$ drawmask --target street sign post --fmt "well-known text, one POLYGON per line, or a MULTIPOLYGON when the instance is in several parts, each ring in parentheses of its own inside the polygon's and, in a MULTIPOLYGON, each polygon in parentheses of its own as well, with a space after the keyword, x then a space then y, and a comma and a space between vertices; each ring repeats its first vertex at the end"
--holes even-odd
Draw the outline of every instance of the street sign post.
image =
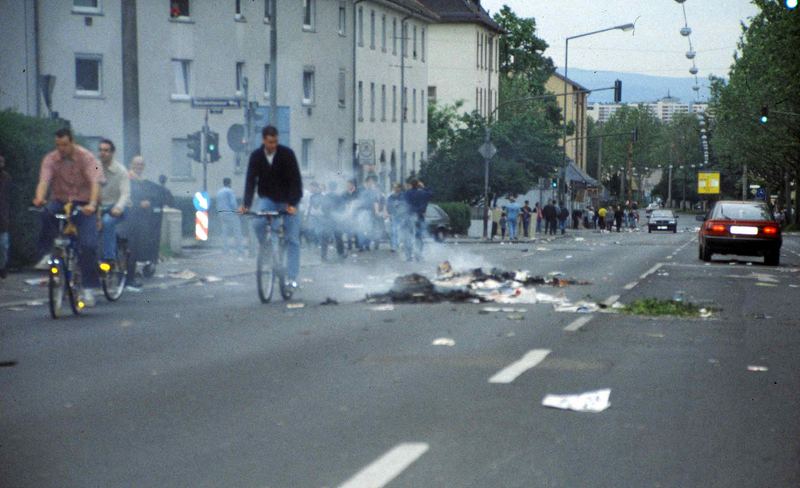
POLYGON ((191 97, 191 104, 192 108, 213 109, 236 108, 241 108, 242 104, 242 98, 224 97, 191 97))
POLYGON ((758 188, 757 190, 756 188, 756 197, 757 199, 766 201, 767 197, 766 189, 762 188, 758 188))
POLYGON ((490 141, 486 141, 483 145, 481 145, 478 151, 481 156, 485 159, 490 160, 497 154, 497 149, 490 141))

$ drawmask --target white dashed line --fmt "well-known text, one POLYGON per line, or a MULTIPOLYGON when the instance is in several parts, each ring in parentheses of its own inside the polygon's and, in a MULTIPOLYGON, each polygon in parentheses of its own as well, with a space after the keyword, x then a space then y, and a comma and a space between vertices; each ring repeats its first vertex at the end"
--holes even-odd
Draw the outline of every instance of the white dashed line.
POLYGON ((639 282, 635 281, 625 285, 624 288, 626 290, 630 290, 634 288, 634 287, 638 285, 638 283, 639 282))
POLYGON ((581 317, 575 320, 564 328, 564 331, 569 332, 573 332, 577 331, 593 319, 593 316, 592 315, 581 317))
POLYGON ((372 463, 368 465, 338 488, 381 488, 388 484, 426 452, 429 448, 428 443, 401 443, 396 446, 372 463))
POLYGON ((601 303, 607 307, 611 306, 619 300, 620 296, 621 295, 612 295, 601 303))
POLYGON ((551 351, 546 349, 535 349, 528 352, 520 359, 497 373, 489 379, 489 383, 497 383, 506 384, 512 382, 523 373, 539 364, 548 356, 551 351))
POLYGON ((652 267, 647 271, 644 274, 640 275, 640 279, 645 279, 650 275, 654 273, 663 266, 663 263, 658 263, 652 267))

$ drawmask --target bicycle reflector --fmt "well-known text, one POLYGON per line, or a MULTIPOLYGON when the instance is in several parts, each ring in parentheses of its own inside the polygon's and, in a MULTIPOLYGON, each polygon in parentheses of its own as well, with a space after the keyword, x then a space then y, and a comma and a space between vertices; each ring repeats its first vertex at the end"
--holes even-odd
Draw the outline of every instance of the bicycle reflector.
POLYGON ((99 265, 100 270, 107 273, 108 272, 111 270, 111 267, 109 263, 104 262, 99 265))
POLYGON ((59 271, 58 267, 54 266, 50 268, 51 274, 56 275, 60 272, 59 271))
POLYGON ((78 304, 77 303, 79 309, 81 309, 85 308, 85 304, 84 301, 79 301, 78 304))

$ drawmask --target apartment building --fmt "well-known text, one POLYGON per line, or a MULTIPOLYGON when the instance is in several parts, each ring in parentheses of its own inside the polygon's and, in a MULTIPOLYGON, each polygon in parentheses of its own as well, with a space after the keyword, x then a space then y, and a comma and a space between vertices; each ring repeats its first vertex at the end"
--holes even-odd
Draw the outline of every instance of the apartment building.
MULTIPOLYGON (((588 146, 587 138, 588 89, 574 81, 566 78, 558 73, 553 73, 545 84, 545 89, 556 96, 557 104, 562 111, 562 115, 568 127, 568 133, 566 141, 566 155, 576 163, 582 170, 586 171, 587 158, 586 153, 588 146), (567 97, 564 96, 565 83, 567 90, 567 97)), ((565 142, 563 140, 558 143, 563 146, 565 142)))

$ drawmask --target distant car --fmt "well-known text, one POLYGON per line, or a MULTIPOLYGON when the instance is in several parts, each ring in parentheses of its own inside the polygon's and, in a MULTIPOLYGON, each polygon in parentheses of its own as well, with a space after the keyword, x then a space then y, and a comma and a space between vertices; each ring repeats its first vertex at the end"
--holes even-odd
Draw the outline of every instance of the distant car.
POLYGON ((697 219, 703 222, 699 232, 699 259, 709 262, 713 254, 730 254, 748 256, 763 256, 766 265, 779 266, 782 238, 781 229, 766 203, 754 201, 718 201, 706 216, 698 216, 697 219))
POLYGON ((444 241, 447 236, 452 234, 452 230, 449 216, 447 214, 442 208, 434 204, 429 204, 425 214, 425 219, 428 232, 436 241, 440 242, 444 241))
POLYGON ((659 231, 671 231, 676 234, 677 230, 677 225, 678 217, 670 210, 664 210, 660 209, 658 210, 653 210, 649 217, 648 224, 648 233, 652 233, 654 230, 659 231))
POLYGON ((649 204, 646 208, 645 212, 648 219, 653 212, 653 211, 661 209, 661 205, 658 203, 654 202, 649 204))

